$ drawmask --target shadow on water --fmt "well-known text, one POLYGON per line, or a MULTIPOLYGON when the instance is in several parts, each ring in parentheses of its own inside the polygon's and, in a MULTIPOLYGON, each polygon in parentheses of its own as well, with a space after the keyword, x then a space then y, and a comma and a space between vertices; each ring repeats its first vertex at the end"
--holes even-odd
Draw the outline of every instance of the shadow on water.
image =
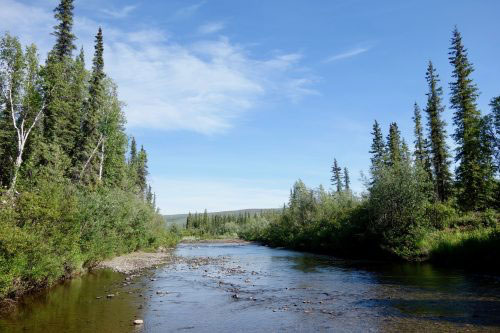
POLYGON ((429 264, 394 263, 341 259, 249 244, 241 245, 195 244, 179 246, 176 253, 180 260, 125 283, 123 275, 107 271, 96 272, 67 282, 39 295, 27 297, 15 313, 0 319, 0 332, 128 332, 138 330, 131 323, 136 316, 144 319, 144 327, 138 328, 145 332, 186 331, 197 332, 319 331, 363 332, 368 331, 398 332, 425 331, 500 331, 500 278, 437 267, 429 264), (105 298, 108 293, 115 293, 115 298, 105 298))
POLYGON ((21 300, 16 310, 5 315, 0 320, 0 332, 106 332, 131 331, 131 319, 139 314, 138 301, 125 291, 117 291, 122 287, 123 275, 112 271, 102 270, 66 281, 44 292, 34 295, 29 295, 21 300), (111 298, 106 297, 111 294, 115 295, 111 298))

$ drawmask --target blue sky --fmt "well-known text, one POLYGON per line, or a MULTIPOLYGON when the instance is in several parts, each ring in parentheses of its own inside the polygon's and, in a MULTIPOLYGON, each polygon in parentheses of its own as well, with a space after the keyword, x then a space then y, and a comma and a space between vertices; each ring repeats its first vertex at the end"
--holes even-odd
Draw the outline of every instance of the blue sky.
MULTIPOLYGON (((452 28, 457 24, 476 70, 473 76, 481 91, 479 107, 487 113, 489 100, 500 93, 500 19, 500 0, 392 1, 351 0, 327 1, 284 0, 262 1, 207 0, 203 1, 118 1, 76 0, 75 32, 90 64, 93 38, 99 24, 103 27, 105 39, 105 66, 108 73, 119 85, 120 98, 127 104, 128 130, 149 152, 150 177, 162 212, 168 214, 191 211, 278 207, 288 200, 289 188, 298 177, 313 187, 323 184, 329 188, 330 168, 334 157, 350 170, 354 189, 361 193, 360 171, 368 171, 371 127, 374 119, 378 119, 386 133, 389 122, 397 121, 407 142, 412 142, 412 105, 416 101, 423 107, 426 93, 425 72, 428 60, 432 60, 441 77, 447 105, 451 69, 447 55, 452 28)), ((50 33, 54 22, 51 11, 58 1, 0 0, 0 30, 16 34, 26 43, 36 42, 43 56, 53 43, 50 33)), ((451 121, 452 111, 447 108, 444 115, 450 125, 447 132, 452 133, 451 121)))

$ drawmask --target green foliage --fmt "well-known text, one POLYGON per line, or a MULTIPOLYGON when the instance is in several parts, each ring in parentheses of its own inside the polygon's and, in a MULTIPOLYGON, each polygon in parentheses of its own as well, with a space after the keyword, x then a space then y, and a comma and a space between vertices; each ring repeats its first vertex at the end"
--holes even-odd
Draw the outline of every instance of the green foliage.
POLYGON ((378 169, 384 165, 386 161, 386 146, 383 137, 382 131, 377 121, 375 120, 372 133, 373 139, 371 147, 370 154, 372 154, 371 161, 371 168, 372 178, 376 175, 378 169))
POLYGON ((457 144, 457 153, 455 159, 458 163, 456 172, 458 196, 458 202, 464 210, 484 209, 488 204, 484 201, 489 198, 492 187, 490 183, 492 179, 491 172, 483 163, 485 159, 481 145, 481 114, 477 107, 478 89, 470 77, 474 70, 473 65, 469 62, 467 51, 464 46, 460 32, 456 28, 453 32, 452 43, 450 50, 450 62, 453 66, 453 74, 454 82, 450 83, 451 91, 451 105, 455 110, 454 118, 455 132, 453 136, 457 144))
POLYGON ((44 179, 28 189, 23 187, 20 195, 14 199, 5 196, 1 198, 0 223, 0 298, 20 294, 29 290, 50 285, 62 278, 91 267, 100 261, 111 256, 136 250, 140 248, 155 248, 159 246, 170 246, 176 243, 179 238, 164 228, 162 219, 151 206, 138 199, 135 194, 115 189, 102 187, 94 191, 72 185, 64 181, 60 183, 44 179))
POLYGON ((97 32, 92 74, 86 72, 83 50, 76 59, 72 59, 73 43, 75 37, 72 33, 73 17, 73 0, 61 0, 54 13, 59 23, 55 28, 56 43, 43 67, 39 65, 36 46, 31 45, 24 51, 18 39, 7 34, 0 41, 0 298, 16 296, 30 290, 50 285, 59 280, 93 266, 104 258, 142 248, 149 249, 176 244, 179 236, 165 229, 163 219, 158 213, 151 188, 147 183, 147 155, 144 147, 130 164, 126 164, 127 138, 125 131, 125 119, 115 85, 104 73, 102 29, 97 32), (146 187, 149 195, 145 197, 146 187))
POLYGON ((73 11, 74 9, 73 0, 62 0, 58 6, 54 9, 55 17, 59 22, 59 24, 55 26, 53 34, 56 38, 56 43, 54 46, 53 51, 60 61, 67 57, 71 57, 72 51, 76 48, 73 42, 76 38, 72 32, 73 20, 73 11))
POLYGON ((429 184, 426 172, 419 166, 413 166, 408 163, 400 163, 390 167, 383 168, 378 174, 377 181, 371 186, 369 199, 370 229, 377 237, 381 245, 391 251, 403 257, 410 257, 416 246, 416 242, 422 237, 425 231, 429 226, 429 222, 425 217, 425 209, 429 199, 429 184))
POLYGON ((451 193, 451 174, 449 170, 449 155, 446 143, 446 136, 445 123, 441 118, 441 114, 444 110, 442 103, 442 88, 438 86, 439 78, 431 61, 429 63, 426 78, 428 84, 427 103, 425 111, 428 118, 428 127, 430 147, 430 156, 432 168, 432 177, 437 198, 441 201, 446 201, 449 197, 451 193))
POLYGON ((334 163, 331 169, 332 176, 331 177, 331 182, 332 186, 337 189, 336 190, 337 192, 341 192, 342 190, 343 185, 341 173, 343 168, 339 167, 339 166, 336 159, 334 159, 334 163))

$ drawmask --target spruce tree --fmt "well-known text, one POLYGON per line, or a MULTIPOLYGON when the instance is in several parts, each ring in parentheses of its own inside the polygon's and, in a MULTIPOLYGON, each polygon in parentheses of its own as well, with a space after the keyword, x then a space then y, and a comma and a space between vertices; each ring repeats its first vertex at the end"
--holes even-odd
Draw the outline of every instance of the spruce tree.
POLYGON ((375 120, 372 133, 371 133, 373 137, 372 141, 371 150, 369 151, 372 155, 371 160, 371 169, 372 177, 374 177, 378 170, 385 164, 386 158, 386 147, 381 129, 377 121, 375 120))
POLYGON ((451 93, 451 106, 455 111, 453 121, 454 119, 455 131, 453 137, 457 143, 456 156, 456 161, 458 164, 456 171, 456 180, 458 192, 458 199, 459 203, 464 210, 475 210, 483 206, 480 199, 485 196, 483 192, 487 190, 488 186, 486 187, 483 166, 480 164, 483 159, 481 145, 481 115, 477 107, 478 89, 470 77, 474 70, 473 65, 469 62, 467 51, 464 46, 460 32, 455 28, 451 39, 450 56, 449 60, 453 67, 453 75, 454 81, 450 83, 451 93))
POLYGON ((451 174, 449 170, 449 155, 446 143, 446 136, 445 123, 441 118, 444 108, 442 105, 442 88, 438 85, 439 77, 431 61, 429 63, 426 74, 426 79, 428 84, 427 103, 425 110, 428 120, 428 129, 429 137, 432 169, 433 173, 433 178, 436 195, 440 201, 445 201, 449 198, 451 190, 451 174))
POLYGON ((136 141, 134 137, 132 137, 131 142, 130 148, 129 165, 133 165, 136 164, 137 160, 137 148, 136 141))
MULTIPOLYGON (((46 107, 44 121, 44 135, 46 145, 52 146, 52 150, 57 150, 56 146, 60 147, 67 156, 74 156, 74 151, 78 138, 80 125, 77 121, 81 118, 82 102, 81 93, 77 90, 82 89, 81 73, 85 71, 84 64, 81 63, 82 59, 77 58, 77 64, 72 57, 72 52, 76 48, 74 44, 75 37, 72 32, 73 20, 73 0, 61 0, 59 6, 55 8, 55 18, 59 23, 54 28, 53 34, 56 38, 56 43, 47 58, 46 65, 42 73, 45 83, 46 107)), ((41 156, 39 163, 45 164, 55 157, 51 156, 41 156)), ((70 169, 68 165, 68 174, 70 169)))
POLYGON ((415 160, 427 173, 432 180, 431 163, 429 153, 429 141, 425 138, 424 133, 422 122, 421 112, 420 108, 415 101, 414 108, 414 114, 413 118, 414 122, 414 133, 415 137, 414 146, 415 150, 414 151, 415 160))
POLYGON ((55 17, 59 22, 58 25, 54 26, 54 32, 52 33, 56 38, 56 44, 54 45, 53 52, 61 62, 66 57, 71 57, 73 50, 77 49, 74 44, 75 36, 72 32, 73 22, 73 11, 74 9, 73 0, 61 0, 58 6, 54 9, 55 17))
POLYGON ((332 176, 331 178, 331 182, 333 187, 336 188, 336 192, 338 193, 342 191, 342 180, 341 173, 342 169, 339 167, 336 159, 334 159, 334 163, 331 169, 332 176))
POLYGON ((387 145, 388 165, 393 166, 399 163, 402 159, 401 138, 399 129, 397 123, 394 122, 390 124, 389 133, 387 139, 387 145))
POLYGON ((142 145, 140 151, 138 155, 137 170, 137 185, 139 190, 142 195, 145 195, 147 186, 148 167, 147 163, 148 161, 147 157, 147 153, 142 145))
POLYGON ((92 72, 89 90, 89 97, 84 108, 84 115, 82 123, 82 128, 77 149, 80 153, 79 163, 80 169, 79 179, 88 184, 94 184, 98 181, 99 169, 99 159, 97 158, 98 150, 103 140, 103 135, 99 130, 100 118, 105 98, 104 83, 105 73, 104 75, 103 46, 103 39, 102 30, 100 27, 95 39, 95 52, 93 62, 92 72))
POLYGON ((495 164, 496 173, 500 173, 500 96, 499 96, 492 99, 490 103, 492 110, 491 115, 492 129, 494 138, 493 143, 493 148, 495 164))
POLYGON ((350 180, 349 173, 347 167, 345 167, 344 170, 344 187, 346 191, 349 191, 350 189, 350 180))

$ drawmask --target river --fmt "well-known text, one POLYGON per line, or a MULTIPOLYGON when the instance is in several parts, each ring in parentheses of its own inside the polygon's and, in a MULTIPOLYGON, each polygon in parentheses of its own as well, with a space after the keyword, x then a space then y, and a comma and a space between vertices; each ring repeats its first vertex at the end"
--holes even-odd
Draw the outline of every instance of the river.
POLYGON ((43 293, 26 297, 17 310, 0 318, 0 332, 181 332, 275 332, 279 331, 362 332, 431 332, 435 331, 456 332, 487 331, 500 332, 500 277, 491 275, 466 273, 462 271, 438 268, 428 264, 405 264, 344 260, 323 256, 272 248, 254 244, 215 244, 180 244, 176 250, 177 260, 127 280, 124 275, 106 270, 94 272, 61 284, 43 293), (133 319, 144 319, 144 325, 133 325, 133 319))

